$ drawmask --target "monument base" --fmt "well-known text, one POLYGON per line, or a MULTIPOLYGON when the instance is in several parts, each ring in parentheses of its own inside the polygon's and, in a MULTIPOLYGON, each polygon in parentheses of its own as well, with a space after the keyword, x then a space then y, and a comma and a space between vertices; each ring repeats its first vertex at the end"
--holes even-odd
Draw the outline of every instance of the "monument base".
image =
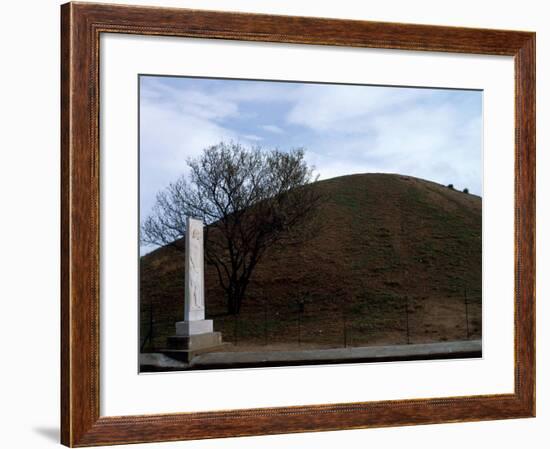
POLYGON ((222 337, 220 332, 210 332, 207 333, 189 336, 177 336, 168 337, 168 348, 162 352, 166 355, 176 360, 188 363, 196 356, 203 353, 215 351, 220 349, 227 344, 222 342, 222 337))
POLYGON ((184 321, 176 322, 176 336, 189 336, 202 334, 209 333, 213 332, 213 320, 206 320, 201 320, 184 321))
POLYGON ((179 350, 198 350, 221 346, 222 344, 221 332, 211 332, 202 334, 190 336, 174 336, 168 337, 168 349, 170 350, 174 349, 179 350))
POLYGON ((222 341, 222 336, 220 332, 213 332, 213 320, 197 320, 195 321, 184 321, 176 323, 176 335, 167 338, 167 349, 163 353, 168 356, 177 360, 188 363, 197 355, 202 353, 215 351, 226 345, 222 341))

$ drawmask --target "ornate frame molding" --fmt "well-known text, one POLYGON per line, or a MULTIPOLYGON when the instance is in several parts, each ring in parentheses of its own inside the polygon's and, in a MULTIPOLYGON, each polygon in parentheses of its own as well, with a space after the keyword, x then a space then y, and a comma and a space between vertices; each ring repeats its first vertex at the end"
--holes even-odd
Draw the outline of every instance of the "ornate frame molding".
POLYGON ((61 206, 61 435, 62 443, 70 447, 267 434, 527 417, 535 416, 535 34, 527 32, 297 17, 83 3, 68 3, 61 6, 61 206), (99 38, 101 33, 117 33, 379 48, 514 56, 515 61, 516 97, 515 135, 515 393, 511 394, 269 408, 229 411, 110 417, 101 417, 99 413, 99 157, 99 38))

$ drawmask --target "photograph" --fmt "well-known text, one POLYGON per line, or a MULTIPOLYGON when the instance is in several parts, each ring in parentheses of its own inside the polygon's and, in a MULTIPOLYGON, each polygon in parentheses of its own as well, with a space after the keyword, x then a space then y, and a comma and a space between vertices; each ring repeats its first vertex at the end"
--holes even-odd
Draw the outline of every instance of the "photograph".
POLYGON ((482 356, 482 210, 483 184, 483 90, 331 83, 290 80, 262 80, 138 74, 139 193, 139 372, 152 372, 423 360, 478 358, 482 356))

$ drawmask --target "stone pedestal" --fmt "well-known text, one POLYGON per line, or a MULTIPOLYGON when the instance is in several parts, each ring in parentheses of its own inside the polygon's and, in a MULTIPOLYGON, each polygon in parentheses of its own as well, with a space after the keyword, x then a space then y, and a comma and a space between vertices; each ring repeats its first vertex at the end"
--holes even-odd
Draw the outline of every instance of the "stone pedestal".
POLYGON ((168 338, 168 347, 165 354, 178 360, 188 363, 197 355, 203 353, 217 350, 224 346, 220 332, 213 332, 213 320, 199 320, 195 321, 182 321, 176 323, 176 335, 168 338))

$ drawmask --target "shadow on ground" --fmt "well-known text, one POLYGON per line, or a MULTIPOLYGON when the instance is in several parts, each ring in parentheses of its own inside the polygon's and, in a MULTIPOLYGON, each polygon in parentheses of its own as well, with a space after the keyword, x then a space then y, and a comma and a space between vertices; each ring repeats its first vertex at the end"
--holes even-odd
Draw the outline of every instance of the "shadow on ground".
POLYGON ((35 433, 36 433, 42 436, 49 441, 58 442, 60 441, 60 431, 58 427, 37 427, 33 429, 35 433))

